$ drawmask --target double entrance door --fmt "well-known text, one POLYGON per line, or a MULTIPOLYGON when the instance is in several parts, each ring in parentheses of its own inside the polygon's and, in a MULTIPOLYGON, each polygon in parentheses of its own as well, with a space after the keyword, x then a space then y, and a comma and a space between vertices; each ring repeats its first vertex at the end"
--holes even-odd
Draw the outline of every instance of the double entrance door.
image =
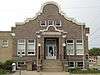
POLYGON ((57 40, 55 39, 46 39, 46 45, 45 43, 46 48, 45 46, 46 59, 56 59, 57 53, 57 40))

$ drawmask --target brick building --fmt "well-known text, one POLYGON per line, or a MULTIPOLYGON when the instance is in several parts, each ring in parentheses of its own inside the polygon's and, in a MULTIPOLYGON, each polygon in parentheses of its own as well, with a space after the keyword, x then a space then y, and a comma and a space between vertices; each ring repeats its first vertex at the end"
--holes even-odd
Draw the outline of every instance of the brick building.
POLYGON ((13 44, 13 39, 11 35, 11 32, 9 31, 0 31, 0 62, 5 62, 7 60, 12 60, 13 51, 13 47, 12 44, 13 46, 12 42, 13 44))
POLYGON ((21 67, 20 66, 20 64, 23 69, 31 70, 38 69, 36 70, 47 71, 64 71, 66 67, 73 68, 77 67, 82 68, 87 68, 88 66, 88 57, 87 59, 88 53, 88 38, 87 34, 89 34, 89 28, 86 28, 84 24, 74 22, 73 20, 67 18, 63 15, 59 9, 58 5, 53 3, 46 3, 42 8, 41 12, 34 18, 28 19, 25 22, 21 23, 16 23, 16 27, 12 27, 11 33, 13 41, 12 46, 11 44, 13 51, 12 56, 14 61, 17 63, 17 68, 21 67))

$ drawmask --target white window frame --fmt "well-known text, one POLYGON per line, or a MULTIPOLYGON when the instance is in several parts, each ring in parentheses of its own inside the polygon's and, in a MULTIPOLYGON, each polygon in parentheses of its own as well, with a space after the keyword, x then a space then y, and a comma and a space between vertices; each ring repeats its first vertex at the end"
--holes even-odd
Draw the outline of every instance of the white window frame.
POLYGON ((81 39, 77 39, 76 42, 76 55, 84 55, 84 51, 83 44, 83 40, 81 39), (82 49, 77 49, 77 45, 82 45, 82 49), (77 51, 80 51, 78 50, 82 50, 83 53, 77 53, 77 51), (81 43, 77 43, 77 40, 81 40, 82 42, 81 43))
POLYGON ((44 21, 45 23, 45 25, 41 25, 42 21, 40 21, 40 26, 43 27, 47 26, 46 21, 44 21))
POLYGON ((49 26, 49 21, 52 21, 52 25, 54 25, 54 20, 48 20, 48 24, 49 26))
POLYGON ((60 25, 56 25, 56 20, 55 23, 56 28, 57 27, 61 27, 62 25, 62 21, 61 20, 57 20, 60 21, 60 25))
POLYGON ((26 53, 26 40, 25 39, 19 39, 17 40, 17 54, 19 57, 20 55, 25 56, 26 53), (22 45, 25 46, 25 49, 18 49, 18 45, 22 45), (24 43, 20 43, 19 41, 21 40, 24 40, 24 43), (24 54, 21 53, 24 52, 24 54), (20 52, 18 53, 18 52, 20 52), (19 54, 20 53, 20 54, 19 54))
POLYGON ((71 51, 70 54, 67 48, 66 48, 67 50, 67 55, 71 55, 75 55, 75 51, 74 44, 74 40, 72 39, 68 39, 69 40, 73 40, 73 43, 69 43, 68 44, 66 39, 66 42, 67 46, 65 46, 68 47, 68 45, 72 44, 71 45, 73 44, 73 54, 71 54, 71 51))
POLYGON ((1 47, 3 48, 7 48, 8 46, 8 40, 4 39, 5 40, 1 40, 1 47), (5 41, 7 42, 4 42, 5 41))
POLYGON ((36 43, 35 45, 36 41, 35 39, 28 39, 27 42, 27 55, 31 56, 36 55, 36 49, 35 51, 36 47, 36 43), (28 45, 34 45, 34 50, 33 51, 29 51, 28 49, 28 45), (28 43, 29 40, 34 40, 34 43, 28 43), (28 54, 28 52, 34 52, 34 54, 28 54))

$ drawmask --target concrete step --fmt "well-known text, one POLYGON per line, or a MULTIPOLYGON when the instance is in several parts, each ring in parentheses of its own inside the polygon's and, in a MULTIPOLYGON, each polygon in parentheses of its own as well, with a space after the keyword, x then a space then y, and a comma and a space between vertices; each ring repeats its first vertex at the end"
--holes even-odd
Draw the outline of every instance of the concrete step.
POLYGON ((43 70, 41 71, 46 72, 62 72, 63 70, 63 68, 43 68, 43 70))
POLYGON ((42 66, 43 71, 45 71, 50 72, 48 71, 53 72, 59 72, 63 71, 63 68, 62 61, 58 60, 44 60, 42 66))
POLYGON ((64 68, 61 66, 54 67, 52 66, 53 67, 44 66, 41 68, 64 68))
POLYGON ((59 65, 59 66, 63 64, 61 63, 55 63, 57 62, 53 63, 49 62, 50 63, 47 62, 42 64, 45 65, 59 65))
POLYGON ((52 65, 56 63, 56 64, 61 65, 62 65, 62 62, 57 60, 58 61, 54 60, 45 60, 44 62, 43 60, 43 65, 48 65, 52 64, 52 65))

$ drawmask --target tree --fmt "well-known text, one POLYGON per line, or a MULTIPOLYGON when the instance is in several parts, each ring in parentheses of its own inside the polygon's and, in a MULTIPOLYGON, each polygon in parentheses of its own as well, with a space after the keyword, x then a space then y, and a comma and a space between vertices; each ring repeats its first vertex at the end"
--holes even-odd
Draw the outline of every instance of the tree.
POLYGON ((93 48, 89 50, 89 55, 92 56, 92 55, 96 56, 100 56, 100 48, 93 48))

